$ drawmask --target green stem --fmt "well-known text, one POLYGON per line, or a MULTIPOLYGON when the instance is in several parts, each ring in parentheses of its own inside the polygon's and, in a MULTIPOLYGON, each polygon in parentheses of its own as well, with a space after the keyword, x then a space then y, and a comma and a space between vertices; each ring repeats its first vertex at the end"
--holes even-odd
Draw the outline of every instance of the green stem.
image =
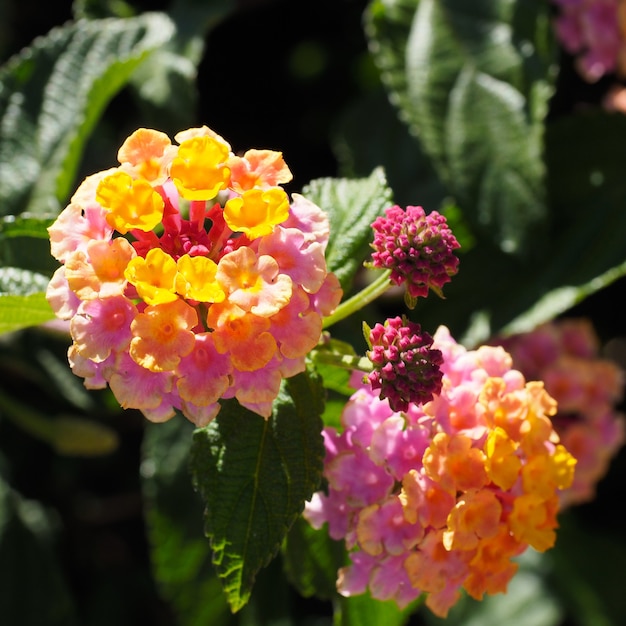
POLYGON ((370 372, 374 370, 371 362, 367 357, 361 357, 356 355, 340 354, 321 350, 312 352, 312 357, 315 362, 331 365, 349 370, 357 370, 365 372, 370 372))
POLYGON ((323 328, 326 328, 358 311, 381 295, 386 292, 391 285, 389 278, 391 274, 391 270, 385 270, 378 278, 359 292, 340 304, 335 311, 324 319, 323 328))

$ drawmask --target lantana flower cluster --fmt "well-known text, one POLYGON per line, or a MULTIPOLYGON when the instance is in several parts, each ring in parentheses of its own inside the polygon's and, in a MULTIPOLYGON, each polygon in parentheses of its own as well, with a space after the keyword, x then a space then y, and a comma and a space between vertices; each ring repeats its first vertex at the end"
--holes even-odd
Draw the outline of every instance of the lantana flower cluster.
POLYGON ((624 76, 626 68, 626 48, 625 44, 626 14, 621 0, 552 0, 557 7, 557 15, 555 19, 555 28, 557 36, 565 50, 576 57, 576 67, 582 78, 591 84, 608 74, 617 73, 624 76))
POLYGON ((294 193, 291 200, 282 186, 293 178, 280 152, 251 149, 241 156, 235 155, 226 140, 205 126, 178 132, 174 144, 166 134, 152 129, 138 129, 125 140, 118 153, 119 165, 86 178, 49 230, 52 254, 61 264, 48 287, 48 299, 59 319, 68 320, 73 343, 69 350, 69 361, 74 373, 84 378, 87 388, 102 388, 108 384, 122 407, 140 409, 151 421, 169 420, 178 409, 199 426, 211 421, 220 409, 218 399, 235 397, 245 407, 268 418, 282 379, 302 372, 305 355, 319 342, 323 317, 333 311, 342 297, 338 279, 326 269, 325 254, 330 224, 321 209, 302 196, 294 193))
POLYGON ((518 566, 512 559, 530 546, 542 552, 554 545, 560 491, 571 486, 576 461, 559 440, 550 418, 556 413, 556 403, 540 382, 529 382, 513 367, 510 355, 501 347, 485 346, 469 351, 455 341, 443 325, 434 334, 433 348, 442 351, 442 391, 422 406, 412 402, 405 411, 396 412, 356 372, 353 381, 358 388, 342 411, 341 431, 327 426, 324 431, 326 454, 324 474, 328 489, 315 493, 303 514, 316 529, 327 523, 331 538, 344 539, 352 562, 338 573, 338 591, 347 597, 369 591, 376 600, 395 600, 401 608, 425 593, 427 605, 436 615, 444 617, 460 596, 461 588, 474 598, 505 591, 518 566))
POLYGON ((595 496, 598 483, 608 470, 611 461, 626 440, 624 416, 614 408, 623 400, 624 373, 617 363, 600 356, 600 342, 591 322, 585 318, 566 318, 546 323, 529 332, 516 334, 496 341, 512 355, 514 365, 528 378, 544 380, 546 389, 559 405, 553 422, 562 442, 577 459, 576 471, 572 485, 560 493, 561 507, 591 501, 595 496))

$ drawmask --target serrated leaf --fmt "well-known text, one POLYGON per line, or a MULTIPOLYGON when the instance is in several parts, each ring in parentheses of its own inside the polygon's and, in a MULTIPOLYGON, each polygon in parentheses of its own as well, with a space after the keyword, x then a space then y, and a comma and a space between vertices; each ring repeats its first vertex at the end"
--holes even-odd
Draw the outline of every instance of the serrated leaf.
POLYGON ((279 548, 287 532, 320 482, 324 452, 321 434, 324 390, 319 379, 313 372, 305 372, 283 382, 271 417, 267 420, 241 407, 236 400, 225 401, 217 417, 210 425, 195 432, 191 452, 190 465, 194 483, 206 505, 205 529, 213 551, 213 561, 232 611, 236 612, 247 603, 258 571, 271 560, 279 548))
POLYGON ((546 214, 543 180, 544 169, 541 138, 537 139, 525 111, 526 101, 519 91, 506 82, 470 68, 464 68, 459 74, 449 99, 449 110, 446 122, 446 154, 455 191, 461 205, 470 209, 474 225, 484 229, 495 229, 496 240, 504 252, 518 252, 531 226, 539 222, 546 214))
POLYGON ((549 67, 552 60, 547 27, 549 6, 539 1, 525 2, 502 0, 467 3, 462 0, 413 0, 413 17, 409 20, 409 0, 373 2, 368 13, 370 46, 392 100, 401 109, 401 116, 417 136, 439 174, 474 230, 507 252, 523 252, 531 233, 546 217, 543 160, 543 125, 552 88, 549 67))
POLYGON ((54 314, 50 306, 45 297, 44 293, 40 292, 22 296, 4 295, 0 294, 0 334, 14 331, 19 329, 40 324, 55 318, 54 314))
POLYGON ((341 175, 347 177, 357 177, 366 176, 377 167, 383 166, 390 187, 393 191, 394 202, 402 206, 421 206, 428 212, 439 209, 446 192, 435 172, 428 158, 424 153, 416 137, 407 132, 407 127, 398 118, 397 110, 392 107, 384 93, 377 93, 355 101, 339 119, 333 142, 333 148, 340 166, 341 175), (371 125, 371 119, 376 119, 376 125, 371 125), (368 128, 368 132, 364 133, 363 128, 368 128))
POLYGON ((69 194, 86 139, 108 102, 128 80, 132 73, 147 56, 170 39, 174 32, 173 24, 165 14, 147 13, 137 17, 125 19, 81 20, 53 30, 46 36, 37 40, 0 69, 0 125, 2 140, 0 144, 0 211, 4 214, 17 214, 27 211, 38 215, 58 212, 61 203, 69 194))
POLYGON ((372 223, 392 202, 392 193, 388 185, 382 168, 376 168, 367 179, 348 179, 326 178, 313 180, 303 189, 303 195, 327 212, 330 222, 330 237, 326 253, 328 269, 336 274, 345 293, 349 292, 354 277, 372 251, 369 244, 373 241, 372 223))

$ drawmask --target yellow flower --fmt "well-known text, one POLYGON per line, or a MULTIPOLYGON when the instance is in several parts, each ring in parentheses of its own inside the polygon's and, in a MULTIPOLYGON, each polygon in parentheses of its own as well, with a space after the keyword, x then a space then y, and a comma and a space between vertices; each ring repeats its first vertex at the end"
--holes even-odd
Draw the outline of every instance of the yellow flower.
POLYGON ((215 275, 218 267, 216 263, 208 258, 200 256, 192 257, 188 255, 182 255, 177 262, 177 274, 175 280, 176 291, 185 298, 191 299, 200 302, 221 302, 225 299, 225 294, 222 288, 215 280, 215 275))
POLYGON ((272 188, 267 190, 253 189, 245 192, 240 196, 232 198, 225 203, 224 210, 224 219, 231 230, 244 233, 251 240, 271 233, 275 226, 285 221, 289 215, 289 201, 286 192, 280 188, 272 188))
POLYGON ((497 486, 504 490, 510 490, 515 483, 518 477, 521 466, 521 459, 514 453, 520 445, 508 437, 507 433, 500 427, 495 427, 488 435, 484 448, 486 456, 486 466, 489 477, 497 486))
POLYGON ((229 146, 217 138, 207 135, 193 137, 182 142, 178 150, 178 155, 173 159, 170 169, 170 175, 182 197, 189 200, 208 200, 215 197, 218 192, 227 188, 230 178, 230 169, 225 165, 230 155, 229 146))
POLYGON ((110 226, 122 234, 126 234, 129 230, 137 229, 147 232, 152 230, 160 223, 163 216, 164 204, 163 198, 154 190, 148 182, 142 179, 134 180, 128 173, 118 171, 106 177, 98 184, 96 192, 96 200, 104 208, 108 210, 106 218, 110 226))
POLYGON ((159 248, 154 248, 149 251, 145 257, 136 257, 129 262, 125 272, 126 279, 136 287, 138 295, 149 305, 155 305, 173 301, 178 299, 175 289, 175 283, 177 272, 177 265, 173 258, 159 248))

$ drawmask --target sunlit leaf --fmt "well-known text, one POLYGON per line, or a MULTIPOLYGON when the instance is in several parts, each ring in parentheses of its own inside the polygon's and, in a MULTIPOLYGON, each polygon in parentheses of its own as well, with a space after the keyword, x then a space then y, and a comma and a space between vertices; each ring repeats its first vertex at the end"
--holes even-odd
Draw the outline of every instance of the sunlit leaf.
POLYGON ((174 35, 174 25, 165 14, 147 13, 137 17, 125 19, 81 20, 55 29, 12 58, 0 70, 0 125, 2 140, 0 144, 0 212, 4 215, 28 212, 37 215, 56 213, 70 193, 85 142, 106 105, 129 79, 133 72, 148 55, 169 40, 174 35))
POLYGON ((54 314, 42 291, 21 296, 19 295, 4 295, 0 294, 0 334, 13 331, 30 326, 41 324, 55 318, 54 314))
POLYGON ((549 7, 543 1, 513 2, 506 0, 467 2, 460 0, 394 0, 390 2, 374 0, 368 10, 368 33, 371 49, 394 104, 431 159, 434 166, 474 230, 506 252, 525 253, 531 230, 546 220, 545 173, 543 162, 543 126, 552 89, 549 7))
POLYGON ((369 244, 373 241, 372 223, 392 202, 392 196, 382 169, 378 168, 366 179, 336 179, 328 178, 312 180, 303 190, 303 195, 323 209, 330 217, 330 237, 326 253, 328 268, 338 276, 345 293, 349 291, 355 275, 372 252, 369 244))

